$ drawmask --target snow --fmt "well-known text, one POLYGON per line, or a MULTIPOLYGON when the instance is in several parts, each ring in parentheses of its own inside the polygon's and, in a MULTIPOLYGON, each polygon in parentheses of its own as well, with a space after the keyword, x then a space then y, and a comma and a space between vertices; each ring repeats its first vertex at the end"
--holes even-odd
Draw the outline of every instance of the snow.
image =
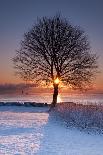
POLYGON ((103 155, 103 135, 91 133, 89 134, 86 132, 80 131, 79 129, 73 128, 67 128, 64 123, 57 118, 55 114, 56 113, 48 113, 48 108, 46 107, 26 107, 6 106, 1 106, 0 109, 0 155, 103 155))

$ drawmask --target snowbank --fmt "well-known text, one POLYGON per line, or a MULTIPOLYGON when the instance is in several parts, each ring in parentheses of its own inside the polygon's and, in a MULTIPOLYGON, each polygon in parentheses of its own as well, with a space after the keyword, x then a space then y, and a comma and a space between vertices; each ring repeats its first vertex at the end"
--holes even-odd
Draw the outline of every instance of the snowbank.
POLYGON ((67 126, 72 126, 70 125, 76 126, 83 129, 87 129, 98 130, 103 132, 103 105, 88 105, 78 104, 71 102, 67 102, 69 103, 61 103, 57 104, 56 108, 55 109, 56 113, 59 114, 60 117, 66 122, 67 126))

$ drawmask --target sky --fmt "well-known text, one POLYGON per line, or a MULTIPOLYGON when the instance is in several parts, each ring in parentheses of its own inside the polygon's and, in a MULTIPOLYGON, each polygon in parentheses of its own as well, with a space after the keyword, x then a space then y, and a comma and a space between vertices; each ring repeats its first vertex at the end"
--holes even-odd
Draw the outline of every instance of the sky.
POLYGON ((73 25, 78 25, 82 27, 85 31, 88 36, 90 42, 91 48, 92 51, 96 53, 99 57, 98 62, 99 68, 99 72, 95 81, 95 87, 99 90, 103 90, 103 1, 101 0, 0 0, 0 84, 11 83, 22 83, 23 81, 14 75, 14 70, 12 60, 15 54, 15 52, 20 46, 20 42, 23 38, 23 36, 24 32, 28 31, 38 18, 45 16, 53 16, 57 13, 60 12, 62 16, 67 18, 73 25))

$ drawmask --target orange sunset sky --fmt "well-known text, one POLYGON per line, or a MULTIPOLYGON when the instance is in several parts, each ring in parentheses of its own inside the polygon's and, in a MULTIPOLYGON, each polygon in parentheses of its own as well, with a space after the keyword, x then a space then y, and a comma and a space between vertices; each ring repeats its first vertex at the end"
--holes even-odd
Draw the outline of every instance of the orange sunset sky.
POLYGON ((25 0, 20 1, 20 0, 16 1, 12 0, 8 1, 6 0, 1 0, 0 3, 0 56, 0 84, 11 83, 23 83, 23 81, 14 75, 14 72, 12 60, 15 54, 15 50, 17 50, 20 46, 20 42, 23 38, 23 33, 27 31, 30 28, 37 18, 37 17, 48 16, 54 15, 56 12, 60 11, 62 15, 63 16, 70 20, 74 25, 80 25, 85 31, 90 41, 91 49, 94 52, 99 56, 98 62, 99 68, 99 73, 97 74, 96 79, 93 83, 94 90, 103 92, 103 19, 102 21, 103 16, 102 1, 95 1, 91 0, 91 3, 89 0, 85 1, 79 0, 74 2, 74 1, 67 2, 66 0, 62 1, 58 1, 58 0, 54 3, 46 0, 43 1, 46 3, 41 3, 41 1, 25 0))

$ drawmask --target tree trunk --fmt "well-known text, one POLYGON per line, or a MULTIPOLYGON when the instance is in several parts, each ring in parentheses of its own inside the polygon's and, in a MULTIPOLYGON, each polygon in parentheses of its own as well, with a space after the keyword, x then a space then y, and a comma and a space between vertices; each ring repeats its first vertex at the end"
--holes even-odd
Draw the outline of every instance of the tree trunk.
POLYGON ((58 84, 54 84, 54 88, 53 99, 51 106, 51 107, 55 107, 55 106, 57 102, 58 90, 58 84))

